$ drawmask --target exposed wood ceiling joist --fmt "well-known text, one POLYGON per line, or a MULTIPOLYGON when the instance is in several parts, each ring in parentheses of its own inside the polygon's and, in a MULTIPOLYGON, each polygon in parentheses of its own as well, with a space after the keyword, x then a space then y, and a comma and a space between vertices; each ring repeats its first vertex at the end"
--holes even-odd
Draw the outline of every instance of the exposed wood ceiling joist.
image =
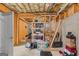
POLYGON ((28 2, 28 6, 30 10, 31 13, 32 11, 30 4, 28 2))
POLYGON ((9 8, 9 9, 13 11, 18 12, 20 10, 18 10, 13 6, 12 6, 8 3, 4 4, 2 5, 4 5, 9 8))
POLYGON ((39 4, 40 8, 40 12, 44 12, 44 4, 41 3, 39 4))
POLYGON ((66 7, 62 12, 67 10, 67 9, 73 5, 73 3, 69 3, 66 7))
POLYGON ((29 12, 30 10, 28 4, 22 3, 22 4, 25 8, 26 12, 29 12))
POLYGON ((18 5, 14 3, 12 5, 10 2, 10 5, 14 7, 14 8, 18 10, 18 12, 19 12, 23 11, 18 7, 18 5))
POLYGON ((34 6, 35 12, 39 12, 39 4, 34 4, 34 6))
POLYGON ((32 12, 35 12, 34 4, 30 3, 32 4, 29 4, 29 6, 32 12))
POLYGON ((52 16, 56 16, 56 14, 50 13, 51 14, 47 13, 17 13, 20 15, 32 15, 33 17, 33 15, 37 16, 41 15, 39 16, 47 16, 51 15, 52 16))
POLYGON ((17 3, 18 7, 24 12, 26 12, 26 10, 23 4, 21 3, 17 3))
POLYGON ((68 4, 68 3, 64 4, 60 7, 60 9, 57 13, 57 15, 65 9, 68 4))
POLYGON ((47 4, 46 2, 45 7, 45 13, 47 11, 49 6, 50 6, 50 3, 47 4))
POLYGON ((51 12, 55 12, 56 13, 60 10, 61 4, 55 4, 53 8, 52 7, 51 12))
POLYGON ((65 5, 68 3, 4 3, 5 5, 13 10, 14 10, 20 13, 52 13, 53 14, 60 13, 61 8, 62 9, 65 9, 65 5))
POLYGON ((51 12, 52 7, 56 4, 55 3, 51 3, 50 5, 49 3, 49 6, 47 10, 49 12, 51 12))

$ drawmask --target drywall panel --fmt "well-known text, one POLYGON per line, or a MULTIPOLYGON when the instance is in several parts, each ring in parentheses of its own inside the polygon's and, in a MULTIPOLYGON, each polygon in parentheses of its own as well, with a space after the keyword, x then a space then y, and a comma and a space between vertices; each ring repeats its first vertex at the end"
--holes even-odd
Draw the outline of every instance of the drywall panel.
POLYGON ((3 42, 2 37, 2 23, 3 17, 1 12, 0 14, 0 53, 3 53, 4 49, 3 51, 3 47, 2 40, 3 42))
POLYGON ((12 13, 7 13, 9 14, 3 14, 2 24, 0 25, 2 25, 1 28, 1 33, 2 37, 1 35, 2 39, 2 47, 3 51, 2 52, 9 55, 13 55, 13 44, 11 36, 12 38, 12 13))
POLYGON ((1 52, 1 47, 2 49, 1 42, 1 13, 0 16, 0 54, 1 52))
POLYGON ((1 19, 0 21, 0 54, 1 52, 1 19))
POLYGON ((6 29, 6 43, 7 47, 6 45, 7 51, 5 51, 9 54, 7 55, 13 55, 13 43, 12 36, 13 24, 12 25, 13 21, 12 23, 13 18, 12 13, 9 13, 5 15, 4 14, 6 22, 5 25, 7 27, 3 28, 6 29))
POLYGON ((64 45, 67 44, 66 36, 67 32, 71 32, 76 36, 77 42, 77 49, 79 46, 79 13, 75 13, 75 14, 67 18, 65 18, 62 24, 62 38, 64 42, 64 45))
POLYGON ((77 41, 77 46, 78 54, 79 56, 79 11, 77 17, 78 15, 77 19, 78 17, 77 21, 78 19, 77 23, 78 21, 77 27, 77 31, 78 37, 76 43, 77 41))

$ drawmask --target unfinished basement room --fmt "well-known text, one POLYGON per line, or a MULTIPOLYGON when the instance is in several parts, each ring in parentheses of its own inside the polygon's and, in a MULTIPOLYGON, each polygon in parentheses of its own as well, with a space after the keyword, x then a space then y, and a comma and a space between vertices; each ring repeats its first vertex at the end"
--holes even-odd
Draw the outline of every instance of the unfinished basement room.
POLYGON ((79 54, 79 3, 0 3, 0 56, 78 56, 79 54))

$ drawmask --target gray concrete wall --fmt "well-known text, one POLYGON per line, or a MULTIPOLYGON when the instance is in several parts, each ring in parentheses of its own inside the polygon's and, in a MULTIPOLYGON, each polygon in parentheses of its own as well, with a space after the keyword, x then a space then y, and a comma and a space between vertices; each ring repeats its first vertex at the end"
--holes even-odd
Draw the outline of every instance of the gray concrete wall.
POLYGON ((77 13, 76 13, 73 15, 69 17, 65 18, 62 24, 62 38, 64 42, 64 46, 67 42, 66 37, 67 32, 71 32, 76 36, 77 40, 77 47, 79 50, 79 12, 77 13))

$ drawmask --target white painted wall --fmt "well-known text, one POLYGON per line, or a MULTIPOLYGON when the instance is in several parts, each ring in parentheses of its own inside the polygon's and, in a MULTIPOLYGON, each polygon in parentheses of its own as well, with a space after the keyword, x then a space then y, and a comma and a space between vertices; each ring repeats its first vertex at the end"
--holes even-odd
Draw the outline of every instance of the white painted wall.
POLYGON ((79 13, 75 13, 75 14, 67 18, 65 18, 62 24, 62 38, 64 42, 65 45, 67 43, 66 36, 67 32, 71 32, 76 36, 77 40, 77 48, 79 48, 79 13))

